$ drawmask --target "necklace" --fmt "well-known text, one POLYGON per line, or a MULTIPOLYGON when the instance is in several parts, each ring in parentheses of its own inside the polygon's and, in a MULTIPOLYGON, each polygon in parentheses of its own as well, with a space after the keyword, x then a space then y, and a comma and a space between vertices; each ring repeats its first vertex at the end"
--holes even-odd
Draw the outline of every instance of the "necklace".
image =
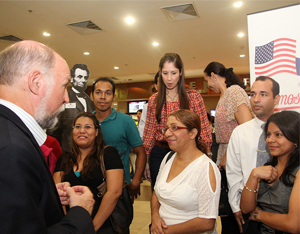
POLYGON ((173 98, 171 97, 166 93, 167 97, 168 96, 173 102, 175 98, 178 94, 177 92, 176 94, 173 98))

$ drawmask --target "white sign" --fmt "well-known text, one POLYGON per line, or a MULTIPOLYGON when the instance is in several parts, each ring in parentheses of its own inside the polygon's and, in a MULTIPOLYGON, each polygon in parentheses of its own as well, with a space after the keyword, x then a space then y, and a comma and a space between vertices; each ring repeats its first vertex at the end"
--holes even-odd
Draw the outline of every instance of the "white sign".
POLYGON ((279 104, 275 110, 277 111, 290 109, 300 112, 300 27, 300 4, 295 5, 252 14, 248 15, 248 32, 249 42, 250 80, 251 86, 257 77, 262 75, 271 77, 279 83, 280 87, 280 100, 279 104))

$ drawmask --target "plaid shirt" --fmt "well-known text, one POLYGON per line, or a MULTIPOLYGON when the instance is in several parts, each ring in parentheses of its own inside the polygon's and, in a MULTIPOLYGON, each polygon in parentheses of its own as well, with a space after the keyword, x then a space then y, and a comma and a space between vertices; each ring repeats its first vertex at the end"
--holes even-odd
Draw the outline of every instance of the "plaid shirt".
MULTIPOLYGON (((146 121, 143 138, 143 144, 145 148, 146 154, 150 154, 151 151, 154 146, 156 141, 165 142, 165 138, 162 131, 166 124, 167 118, 170 114, 180 109, 180 101, 172 102, 166 102, 166 105, 163 105, 161 116, 161 121, 159 125, 156 119, 156 106, 155 99, 158 93, 155 93, 149 98, 146 121)), ((190 89, 186 91, 190 102, 190 110, 196 113, 200 117, 201 123, 201 132, 200 136, 202 141, 206 144, 207 148, 210 149, 212 142, 212 138, 211 131, 207 117, 206 109, 201 95, 196 90, 190 89)))

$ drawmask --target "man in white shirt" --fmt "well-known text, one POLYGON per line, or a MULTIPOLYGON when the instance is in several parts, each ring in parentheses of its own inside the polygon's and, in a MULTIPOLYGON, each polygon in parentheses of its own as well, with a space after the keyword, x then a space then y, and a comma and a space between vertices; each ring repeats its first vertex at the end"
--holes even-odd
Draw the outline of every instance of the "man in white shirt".
POLYGON ((0 207, 1 233, 12 234, 30 233, 35 234, 45 233, 52 234, 62 233, 86 234, 95 232, 92 220, 90 216, 94 205, 93 195, 87 187, 81 186, 70 187, 68 182, 55 185, 47 163, 40 147, 45 141, 47 136, 43 129, 52 127, 57 120, 57 116, 64 108, 64 104, 70 102, 66 88, 70 80, 70 73, 66 61, 59 55, 45 45, 32 41, 21 41, 7 48, 0 53, 0 124, 1 128, 0 141, 0 207), (71 208, 65 216, 61 205, 69 204, 71 208))
MULTIPOLYGON (((147 114, 147 110, 148 104, 147 102, 145 105, 144 103, 142 114, 141 112, 141 116, 140 118, 138 127, 139 133, 141 138, 143 139, 143 134, 146 121, 147 114)), ((157 72, 154 79, 154 87, 157 92, 158 90, 158 82, 159 72, 157 72)))
POLYGON ((227 151, 226 172, 229 190, 228 196, 231 207, 237 221, 241 233, 246 230, 243 229, 244 220, 240 208, 240 199, 242 191, 247 181, 252 169, 256 167, 257 159, 257 152, 259 139, 263 131, 261 126, 274 112, 274 106, 278 104, 280 99, 279 90, 279 85, 276 81, 269 77, 263 76, 259 76, 253 84, 251 90, 251 97, 250 101, 253 111, 256 115, 255 118, 235 128, 231 135, 227 151))

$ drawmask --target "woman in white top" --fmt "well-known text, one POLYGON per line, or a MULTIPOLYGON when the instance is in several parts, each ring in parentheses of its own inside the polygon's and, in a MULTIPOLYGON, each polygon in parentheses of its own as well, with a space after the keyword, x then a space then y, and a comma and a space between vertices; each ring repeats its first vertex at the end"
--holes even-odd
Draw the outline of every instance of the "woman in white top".
POLYGON ((170 152, 166 155, 161 164, 159 172, 151 200, 151 211, 152 221, 151 234, 176 233, 216 233, 215 228, 215 221, 218 215, 218 208, 220 192, 220 173, 216 165, 205 155, 206 151, 206 147, 199 139, 201 131, 200 127, 201 125, 198 115, 191 111, 182 109, 175 112, 169 115, 166 126, 164 130, 165 137, 171 149, 176 152, 169 158, 170 152))

